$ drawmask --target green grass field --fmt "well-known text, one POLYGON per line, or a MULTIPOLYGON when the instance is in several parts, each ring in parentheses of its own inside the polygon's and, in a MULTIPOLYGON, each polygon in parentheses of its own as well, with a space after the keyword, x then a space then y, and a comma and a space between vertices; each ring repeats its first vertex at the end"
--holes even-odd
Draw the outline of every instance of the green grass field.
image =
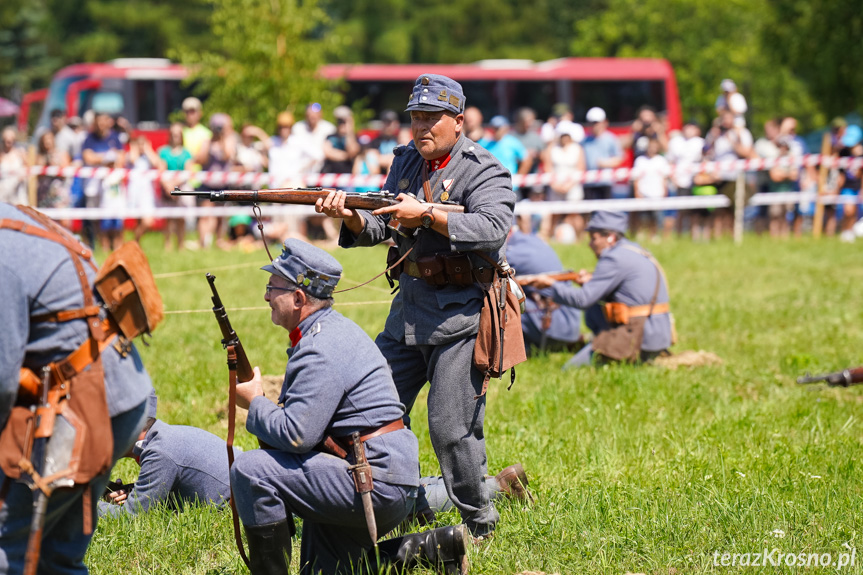
MULTIPOLYGON (((677 240, 650 247, 667 271, 680 341, 675 349, 711 350, 725 361, 719 366, 669 370, 653 367, 612 366, 564 373, 559 370, 569 355, 555 354, 531 359, 518 368, 518 380, 510 392, 496 379, 489 392, 486 431, 490 471, 522 461, 538 501, 530 508, 507 501, 498 505, 502 518, 494 539, 471 552, 472 573, 511 574, 527 570, 563 574, 639 572, 664 575, 680 573, 837 571, 835 567, 747 567, 713 565, 725 553, 760 553, 767 547, 774 562, 780 553, 830 553, 834 562, 850 548, 860 548, 854 564, 841 572, 863 572, 863 502, 860 475, 863 455, 862 388, 840 389, 795 385, 794 378, 806 371, 831 371, 863 363, 863 307, 859 295, 863 271, 860 246, 807 239, 779 242, 748 235, 742 248, 725 241, 703 245, 677 240)), ((265 253, 210 252, 164 253, 158 235, 144 241, 167 311, 207 310, 207 313, 168 314, 148 347, 139 346, 160 398, 160 417, 170 423, 198 426, 224 437, 227 429, 227 371, 203 273, 212 271, 228 308, 264 307, 265 253)), ((232 542, 230 511, 195 507, 180 514, 161 509, 134 520, 101 521, 86 560, 92 573, 246 573, 232 542)), ((270 323, 268 310, 236 310, 230 315, 252 362, 269 375, 283 372, 288 334, 270 323)), ((337 298, 337 309, 360 324, 372 337, 382 328, 390 297, 384 279, 337 298)), ((335 251, 345 268, 345 285, 367 279, 382 269, 385 248, 335 251)), ((437 473, 437 463, 428 438, 424 401, 418 401, 414 416, 424 474, 437 473)), ((584 245, 558 248, 567 267, 593 267, 594 257, 584 245)), ((137 471, 135 465, 126 459, 113 474, 129 481, 137 471)), ((241 428, 236 444, 253 449, 254 438, 241 428)), ((460 521, 454 512, 439 517, 444 524, 460 521)))

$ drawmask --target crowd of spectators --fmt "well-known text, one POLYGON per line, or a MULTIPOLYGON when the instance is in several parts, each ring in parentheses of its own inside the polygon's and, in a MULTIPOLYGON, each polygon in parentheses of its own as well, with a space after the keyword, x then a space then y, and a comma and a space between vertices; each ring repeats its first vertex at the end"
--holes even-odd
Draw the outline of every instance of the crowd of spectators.
MULTIPOLYGON (((271 130, 252 125, 236 126, 226 113, 212 113, 204 124, 203 105, 192 96, 182 103, 183 121, 171 125, 167 144, 155 150, 149 139, 132 131, 124 118, 94 111, 67 119, 60 109, 50 113, 50 127, 35 135, 36 152, 29 159, 13 127, 3 129, 0 150, 0 201, 26 204, 33 193, 24 170, 28 165, 127 168, 126 174, 92 179, 43 174, 34 179, 37 207, 131 208, 146 214, 158 206, 175 207, 212 204, 193 197, 171 197, 173 188, 205 190, 219 188, 200 176, 182 180, 176 174, 153 179, 151 170, 268 173, 271 187, 302 186, 308 175, 322 173, 385 176, 393 160, 395 146, 410 142, 410 130, 396 111, 383 111, 372 132, 358 130, 350 107, 335 107, 329 123, 320 104, 309 104, 299 122, 289 110, 279 113, 271 130)), ((591 107, 579 123, 566 104, 555 104, 548 119, 541 122, 532 108, 517 109, 511 118, 496 114, 486 123, 480 109, 471 106, 464 111, 464 134, 489 150, 513 174, 552 174, 551 184, 516 188, 523 201, 568 201, 725 194, 734 202, 739 172, 723 167, 707 172, 698 168, 702 161, 795 157, 808 153, 805 143, 796 133, 797 121, 790 117, 768 120, 757 142, 746 124, 747 101, 732 80, 723 80, 716 102, 716 117, 709 127, 688 123, 679 130, 669 130, 665 116, 645 105, 626 129, 610 129, 605 109, 591 107), (581 181, 582 171, 632 166, 628 184, 581 181), (672 166, 693 166, 688 170, 672 170, 672 166)), ((194 223, 179 218, 160 222, 144 216, 133 225, 136 239, 149 230, 161 227, 167 249, 246 246, 255 241, 257 230, 248 215, 229 218, 201 217, 194 223), (197 242, 185 240, 187 226, 197 226, 197 242)), ((698 242, 731 232, 733 207, 682 211, 643 211, 631 218, 632 234, 655 241, 686 231, 698 242)), ((857 196, 858 201, 826 208, 825 234, 840 232, 843 240, 854 241, 853 226, 859 216, 860 170, 832 169, 827 180, 827 193, 857 196)), ((817 184, 816 168, 787 161, 768 170, 748 172, 743 180, 748 192, 813 191, 817 184)), ((755 229, 779 237, 801 233, 804 220, 812 215, 812 205, 788 203, 761 207, 755 217, 755 229)), ((584 219, 580 214, 526 215, 518 221, 522 230, 561 242, 574 242, 584 236, 584 219)), ((266 230, 276 238, 295 237, 336 242, 337 230, 327 217, 285 217, 270 220, 266 230)), ((832 123, 832 155, 863 157, 862 129, 838 119, 832 123)), ((111 250, 122 240, 125 223, 120 220, 84 221, 82 233, 87 241, 111 250)), ((359 185, 357 192, 376 190, 377 186, 359 185)))

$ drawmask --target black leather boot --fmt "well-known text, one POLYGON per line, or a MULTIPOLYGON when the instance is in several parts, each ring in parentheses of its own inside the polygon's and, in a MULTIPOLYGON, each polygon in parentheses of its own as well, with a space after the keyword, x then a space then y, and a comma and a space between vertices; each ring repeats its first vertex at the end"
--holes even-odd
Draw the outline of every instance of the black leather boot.
POLYGON ((293 523, 286 520, 280 522, 259 526, 244 526, 249 548, 250 571, 252 575, 288 575, 291 557, 291 539, 293 532, 293 523))
POLYGON ((400 574, 413 567, 420 565, 434 568, 438 573, 466 575, 469 569, 467 550, 472 539, 466 525, 461 525, 443 527, 419 533, 405 535, 379 543, 381 559, 389 563, 395 573, 400 574))

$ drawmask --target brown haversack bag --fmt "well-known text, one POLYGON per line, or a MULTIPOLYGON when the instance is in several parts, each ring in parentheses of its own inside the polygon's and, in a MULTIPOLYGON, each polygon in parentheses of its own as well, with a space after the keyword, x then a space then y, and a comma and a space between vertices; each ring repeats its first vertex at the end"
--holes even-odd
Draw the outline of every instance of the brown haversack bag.
POLYGON ((629 319, 628 323, 616 326, 601 332, 593 339, 591 344, 595 353, 605 358, 616 361, 630 362, 634 363, 640 360, 640 355, 644 332, 644 327, 647 317, 634 317, 629 319))
POLYGON ((128 242, 110 254, 101 267, 95 279, 95 289, 101 296, 105 306, 126 339, 131 340, 138 335, 151 333, 163 317, 163 304, 146 257, 137 242, 128 242))
POLYGON ((509 275, 503 278, 497 275, 484 294, 484 304, 480 314, 479 328, 473 354, 473 365, 485 375, 481 392, 475 399, 486 394, 490 377, 501 377, 506 370, 511 370, 511 379, 510 388, 515 379, 515 365, 527 360, 521 321, 521 301, 511 288, 509 275), (505 288, 505 304, 503 310, 499 308, 501 285, 505 288), (503 318, 504 340, 501 342, 501 320, 503 318), (501 343, 503 344, 503 360, 501 365, 501 343))

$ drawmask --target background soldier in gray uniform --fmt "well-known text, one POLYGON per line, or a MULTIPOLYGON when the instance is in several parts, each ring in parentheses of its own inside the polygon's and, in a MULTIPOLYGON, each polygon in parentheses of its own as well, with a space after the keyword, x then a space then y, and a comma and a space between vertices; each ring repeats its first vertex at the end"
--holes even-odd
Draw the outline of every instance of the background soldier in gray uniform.
MULTIPOLYGON (((599 301, 625 304, 630 309, 649 306, 659 280, 659 285, 653 313, 646 319, 641 347, 641 361, 650 359, 667 350, 672 344, 672 328, 668 306, 669 298, 664 274, 651 260, 648 252, 636 243, 625 238, 628 217, 625 213, 597 211, 593 213, 586 229, 591 234, 590 246, 599 260, 593 273, 582 269, 577 283, 582 284, 582 289, 575 289, 567 282, 556 282, 548 276, 539 276, 530 284, 538 288, 551 288, 554 301, 561 305, 572 306, 585 311, 585 319, 588 326, 596 335, 611 327, 599 305, 599 301)), ((575 367, 590 364, 594 346, 588 345, 576 354, 564 367, 575 367)))
POLYGON ((318 212, 344 220, 340 236, 341 247, 372 246, 393 237, 401 256, 412 248, 399 277, 400 289, 394 300, 383 331, 375 341, 389 364, 401 399, 409 411, 423 385, 431 383, 428 399, 429 431, 449 496, 473 534, 479 537, 491 533, 499 517, 483 481, 487 466, 483 427, 485 396, 475 399, 482 391, 483 374, 471 364, 484 293, 475 280, 490 281, 493 267, 473 252, 479 251, 498 262, 503 261, 503 246, 512 221, 515 198, 509 173, 488 151, 462 135, 464 102, 462 86, 448 77, 426 74, 417 79, 406 110, 410 112, 413 143, 395 150, 396 155, 384 189, 400 194, 401 203, 372 212, 344 209, 344 194, 335 192, 316 206, 318 212), (465 213, 449 213, 429 208, 417 198, 434 202, 453 202, 465 206, 465 213), (388 224, 420 229, 408 238, 391 230, 388 224), (426 197, 422 182, 428 179, 430 196, 426 197), (474 270, 465 274, 468 259, 474 270), (463 277, 448 273, 460 268, 463 277))
MULTIPOLYGON (((84 300, 76 269, 66 247, 53 241, 8 229, 0 229, 0 307, 0 416, 0 430, 6 426, 12 408, 19 399, 19 369, 23 366, 40 374, 42 366, 64 359, 82 345, 89 336, 87 320, 83 318, 66 321, 31 321, 31 317, 58 311, 84 308, 84 300)), ((107 471, 86 485, 55 490, 49 500, 43 532, 39 573, 87 573, 83 559, 92 534, 84 534, 83 493, 88 490, 92 504, 88 511, 95 518, 96 504, 110 478, 107 471)), ((130 449, 145 421, 147 396, 152 389, 151 381, 134 346, 124 358, 110 344, 101 355, 108 409, 113 437, 113 463, 130 449)), ((0 484, 5 495, 0 514, 0 574, 22 573, 33 508, 33 494, 26 485, 10 480, 0 470, 0 484)), ((45 229, 42 225, 8 204, 0 203, 0 220, 20 220, 30 226, 45 229)), ((91 286, 95 274, 88 265, 83 267, 91 286)))
MULTIPOLYGON (((282 255, 263 269, 271 273, 265 298, 272 310, 272 322, 288 330, 292 344, 278 406, 263 396, 259 368, 252 380, 237 386, 237 405, 249 408, 246 428, 270 447, 240 454, 231 470, 231 479, 238 512, 247 532, 252 574, 286 574, 291 550, 292 513, 303 519, 300 573, 346 573, 365 560, 364 555, 372 545, 361 502, 348 468, 355 461, 317 450, 328 435, 340 442, 360 431, 374 479, 372 498, 379 533, 386 533, 400 524, 413 506, 418 484, 418 441, 412 432, 401 424, 404 411, 383 356, 360 327, 332 309, 332 294, 341 274, 341 265, 326 252, 303 242, 288 239, 282 255)), ((380 543, 381 556, 406 568, 423 556, 434 563, 461 564, 465 559, 467 529, 459 526, 439 529, 380 543)))
MULTIPOLYGON (((581 323, 581 311, 569 306, 560 306, 553 302, 551 288, 541 289, 526 287, 525 311, 522 315, 522 326, 526 349, 530 354, 533 350, 548 351, 570 350, 579 343, 581 323)), ((523 233, 514 227, 507 240, 506 253, 508 262, 516 271, 519 276, 563 271, 564 267, 554 250, 537 235, 523 233)))
POLYGON ((230 498, 229 469, 226 442, 213 434, 195 427, 168 424, 156 418, 157 398, 154 392, 148 400, 148 417, 147 422, 131 452, 126 456, 135 458, 140 465, 140 473, 131 491, 120 490, 109 494, 110 503, 99 501, 99 516, 135 515, 161 503, 181 509, 187 503, 215 504, 222 505, 230 498))

